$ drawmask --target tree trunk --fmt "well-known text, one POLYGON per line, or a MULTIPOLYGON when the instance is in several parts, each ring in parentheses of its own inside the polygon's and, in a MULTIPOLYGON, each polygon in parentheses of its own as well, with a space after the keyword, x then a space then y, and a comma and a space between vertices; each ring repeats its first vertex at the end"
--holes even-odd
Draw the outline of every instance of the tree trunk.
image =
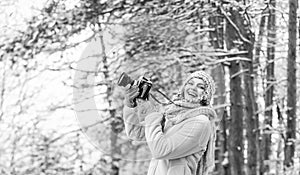
MULTIPOLYGON (((243 111, 242 92, 242 88, 241 84, 242 82, 241 75, 240 70, 241 72, 241 65, 239 61, 232 61, 229 66, 230 78, 230 101, 231 105, 230 112, 230 121, 228 127, 229 127, 228 150, 230 173, 232 175, 243 175, 246 173, 243 171, 244 167, 244 153, 243 155, 244 150, 243 129, 244 128, 243 123, 243 111)), ((236 30, 230 22, 230 20, 235 24, 239 21, 241 21, 241 17, 238 10, 234 9, 230 9, 231 18, 227 19, 226 28, 226 43, 229 51, 230 50, 238 48, 237 44, 234 43, 240 38, 237 33, 236 30)), ((227 14, 222 13, 225 15, 227 14)))
POLYGON ((244 164, 244 157, 243 150, 244 152, 243 139, 243 108, 242 99, 241 92, 242 94, 241 83, 241 76, 239 75, 235 75, 240 72, 240 66, 239 62, 232 62, 230 66, 230 77, 231 75, 230 88, 231 89, 230 98, 231 105, 230 112, 229 137, 229 155, 230 169, 231 175, 242 175, 244 174, 243 170, 244 164))
MULTIPOLYGON (((277 145, 277 149, 276 160, 277 158, 276 165, 276 175, 280 175, 280 171, 281 173, 283 169, 282 167, 283 163, 281 157, 281 155, 283 151, 283 146, 282 141, 284 140, 284 136, 283 132, 280 132, 280 135, 279 140, 277 145)), ((284 127, 284 122, 281 111, 279 105, 280 104, 277 104, 276 109, 277 114, 278 118, 278 121, 279 127, 284 127)))
MULTIPOLYGON (((275 80, 274 71, 275 51, 276 37, 276 16, 275 14, 276 0, 270 0, 269 9, 269 13, 267 27, 268 31, 267 40, 267 57, 266 76, 266 80, 267 80, 266 84, 265 105, 266 110, 265 112, 264 127, 264 131, 268 131, 272 128, 272 124, 273 110, 272 111, 274 92, 274 84, 275 80)), ((263 142, 262 144, 263 152, 262 154, 264 162, 268 162, 270 160, 271 148, 271 133, 269 132, 263 132, 263 142)), ((270 170, 269 163, 264 163, 263 165, 263 169, 261 169, 262 173, 268 173, 270 170)))
POLYGON ((288 62, 287 67, 287 108, 288 108, 287 113, 287 122, 286 135, 284 153, 285 156, 284 165, 288 167, 292 166, 294 164, 293 160, 295 152, 296 127, 296 96, 297 98, 296 91, 297 93, 296 84, 296 54, 297 20, 297 7, 298 5, 297 0, 289 0, 289 24, 288 28, 289 32, 288 51, 287 62, 288 62))
POLYGON ((262 50, 262 48, 263 36, 265 32, 266 16, 265 11, 266 11, 265 9, 262 13, 262 14, 259 26, 259 30, 258 37, 256 42, 255 53, 254 71, 257 72, 258 70, 259 65, 260 61, 260 53, 262 50))
POLYGON ((257 121, 258 116, 255 113, 257 106, 254 95, 253 64, 253 48, 254 38, 252 33, 250 30, 249 21, 241 13, 242 9, 231 9, 231 15, 229 20, 227 16, 229 24, 227 30, 227 36, 230 41, 227 44, 230 49, 236 48, 241 51, 247 51, 247 54, 241 55, 241 57, 247 58, 251 61, 231 62, 230 67, 230 73, 231 79, 230 83, 231 91, 230 99, 231 103, 231 118, 229 140, 230 146, 229 157, 231 170, 231 174, 246 174, 243 170, 244 166, 244 154, 243 156, 244 148, 243 131, 244 125, 243 114, 246 114, 245 122, 247 143, 247 170, 249 175, 257 175, 257 153, 259 136, 258 138, 258 125, 257 121), (245 106, 243 103, 243 96, 244 98, 245 106), (242 76, 244 81, 242 82, 242 76), (241 88, 243 84, 244 88, 241 88))
MULTIPOLYGON (((120 153, 120 149, 117 142, 118 140, 118 134, 116 131, 116 127, 117 120, 116 115, 116 111, 117 110, 112 107, 112 93, 113 95, 112 83, 108 83, 106 93, 107 97, 106 98, 109 105, 110 123, 111 130, 110 133, 110 145, 111 153, 110 151, 111 161, 111 168, 109 174, 112 175, 119 175, 119 169, 118 165, 119 159, 117 158, 120 153)), ((100 40, 102 48, 102 54, 101 52, 103 67, 103 72, 106 82, 110 82, 108 81, 111 80, 111 78, 109 74, 107 58, 103 36, 104 35, 100 35, 100 40)), ((103 33, 102 31, 99 32, 103 33)))
MULTIPOLYGON (((253 72, 255 79, 254 78, 255 83, 254 88, 256 93, 257 91, 258 92, 260 88, 260 84, 261 78, 260 73, 261 75, 260 60, 260 53, 262 50, 262 44, 265 31, 266 21, 266 13, 267 9, 264 9, 262 13, 261 20, 260 20, 258 37, 256 43, 254 59, 253 68, 253 72)), ((257 168, 260 175, 263 175, 263 162, 264 160, 262 155, 264 151, 262 148, 262 139, 258 139, 257 141, 258 146, 257 157, 259 165, 257 168)), ((256 120, 255 122, 258 127, 259 125, 259 121, 258 116, 254 119, 256 120)), ((258 130, 257 133, 257 137, 260 138, 260 130, 258 130)), ((257 93, 255 95, 255 99, 257 102, 258 97, 257 93)))
MULTIPOLYGON (((257 153, 259 146, 259 140, 258 119, 258 114, 254 114, 257 110, 257 105, 255 100, 254 90, 253 69, 253 65, 252 61, 250 62, 243 62, 243 64, 244 70, 248 70, 247 71, 244 75, 244 79, 245 99, 246 125, 247 147, 247 170, 249 175, 256 175, 258 166, 257 165, 258 158, 257 157, 257 153)), ((247 48, 248 52, 248 54, 244 56, 252 60, 252 53, 253 45, 249 44, 245 44, 245 48, 247 48)), ((249 39, 250 41, 254 41, 252 40, 250 35, 249 39)))
MULTIPOLYGON (((253 68, 253 72, 255 79, 255 86, 254 84, 255 92, 256 92, 258 92, 260 88, 260 84, 259 81, 261 81, 261 77, 260 75, 261 71, 260 66, 260 52, 262 51, 262 47, 263 37, 265 32, 266 20, 266 9, 264 9, 262 13, 261 20, 260 20, 258 37, 256 43, 254 59, 253 68)), ((259 165, 257 168, 260 175, 263 175, 263 170, 262 172, 263 166, 263 162, 264 160, 262 155, 264 151, 262 148, 262 139, 258 139, 258 146, 257 157, 259 165)), ((259 120, 257 115, 255 123, 258 127, 259 125, 259 120)), ((260 130, 258 130, 257 133, 257 137, 260 138, 260 130)), ((256 101, 258 97, 257 93, 255 95, 255 99, 256 101)))
MULTIPOLYGON (((220 129, 217 133, 216 146, 216 157, 217 161, 216 166, 216 172, 218 172, 218 174, 227 175, 226 170, 227 165, 223 166, 223 162, 225 158, 225 153, 227 152, 226 139, 226 126, 223 125, 226 123, 223 123, 227 120, 227 116, 226 118, 221 119, 225 121, 220 122, 221 128, 225 129, 225 131, 220 129)), ((209 26, 215 30, 209 33, 210 42, 214 49, 224 49, 224 43, 223 45, 224 39, 224 30, 223 28, 224 18, 220 16, 219 11, 215 16, 209 17, 209 26)), ((211 73, 216 83, 216 92, 214 101, 214 105, 220 105, 224 104, 226 100, 225 95, 225 89, 224 68, 222 64, 221 64, 219 65, 218 65, 213 69, 211 73)), ((222 108, 216 110, 217 114, 220 118, 225 116, 224 114, 225 108, 226 107, 222 108)), ((222 56, 221 58, 218 59, 222 59, 222 56)))
POLYGON ((228 121, 229 117, 227 112, 225 109, 224 111, 221 123, 220 130, 222 131, 223 141, 222 139, 223 144, 221 150, 224 150, 224 154, 222 156, 223 160, 222 162, 223 172, 222 172, 218 174, 225 173, 221 175, 230 175, 230 170, 228 154, 228 133, 227 135, 228 127, 228 121))
POLYGON ((249 21, 244 18, 238 23, 242 34, 249 42, 244 41, 241 47, 242 50, 247 50, 248 53, 242 56, 249 59, 251 61, 243 61, 242 64, 244 73, 243 80, 243 84, 245 105, 245 113, 246 115, 245 120, 247 144, 247 175, 255 175, 258 173, 258 169, 257 163, 259 159, 258 158, 259 139, 258 120, 258 114, 254 114, 257 110, 257 105, 254 92, 254 79, 253 74, 254 76, 253 65, 253 50, 254 36, 250 29, 249 21))

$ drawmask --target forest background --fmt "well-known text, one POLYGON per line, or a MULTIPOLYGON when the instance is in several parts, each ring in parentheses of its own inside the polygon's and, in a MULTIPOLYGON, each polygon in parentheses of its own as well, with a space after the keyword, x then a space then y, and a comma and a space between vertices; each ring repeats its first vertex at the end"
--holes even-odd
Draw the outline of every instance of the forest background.
POLYGON ((188 73, 198 70, 205 70, 214 77, 217 87, 213 105, 217 111, 220 120, 216 143, 216 166, 213 174, 229 175, 300 174, 300 159, 299 118, 299 94, 298 86, 299 74, 299 53, 300 35, 298 1, 256 0, 111 0, 15 0, 11 1, 3 0, 1 3, 0 60, 0 174, 6 175, 33 174, 74 174, 83 175, 106 174, 112 175, 123 174, 146 174, 150 157, 145 143, 134 143, 125 136, 122 115, 124 92, 116 83, 121 73, 125 72, 135 79, 142 75, 150 78, 153 83, 152 94, 163 103, 170 102, 157 91, 162 92, 170 97, 175 94, 188 73))

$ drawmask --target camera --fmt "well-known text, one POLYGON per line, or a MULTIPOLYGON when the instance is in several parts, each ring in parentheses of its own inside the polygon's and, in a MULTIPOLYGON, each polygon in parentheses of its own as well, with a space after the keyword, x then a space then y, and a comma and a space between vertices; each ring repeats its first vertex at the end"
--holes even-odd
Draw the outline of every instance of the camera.
POLYGON ((130 87, 134 85, 137 85, 139 90, 139 94, 136 98, 142 99, 144 100, 148 100, 149 96, 149 93, 152 86, 152 82, 147 78, 143 76, 142 76, 137 80, 132 80, 130 76, 128 76, 124 71, 119 78, 118 82, 116 83, 120 86, 125 87, 129 84, 130 84, 130 87))

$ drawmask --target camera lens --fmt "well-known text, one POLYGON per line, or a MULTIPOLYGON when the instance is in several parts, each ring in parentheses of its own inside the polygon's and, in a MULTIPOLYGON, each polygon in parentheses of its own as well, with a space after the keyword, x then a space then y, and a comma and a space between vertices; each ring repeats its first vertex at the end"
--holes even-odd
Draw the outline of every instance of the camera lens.
POLYGON ((124 86, 123 87, 127 86, 127 85, 132 83, 133 81, 124 71, 119 78, 118 82, 116 83, 120 86, 124 86))

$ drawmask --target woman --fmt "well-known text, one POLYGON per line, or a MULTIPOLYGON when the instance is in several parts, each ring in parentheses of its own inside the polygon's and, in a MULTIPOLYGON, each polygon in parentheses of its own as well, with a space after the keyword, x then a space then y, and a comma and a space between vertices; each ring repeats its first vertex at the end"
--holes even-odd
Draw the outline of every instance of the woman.
POLYGON ((168 106, 164 113, 160 112, 151 100, 142 102, 138 104, 132 101, 138 96, 138 88, 134 86, 126 89, 124 113, 125 129, 128 136, 134 140, 145 140, 151 152, 152 157, 148 171, 148 175, 206 175, 214 167, 214 144, 216 129, 215 123, 216 119, 216 114, 210 105, 215 87, 213 80, 209 75, 202 71, 198 71, 193 73, 187 78, 172 105, 168 106))

